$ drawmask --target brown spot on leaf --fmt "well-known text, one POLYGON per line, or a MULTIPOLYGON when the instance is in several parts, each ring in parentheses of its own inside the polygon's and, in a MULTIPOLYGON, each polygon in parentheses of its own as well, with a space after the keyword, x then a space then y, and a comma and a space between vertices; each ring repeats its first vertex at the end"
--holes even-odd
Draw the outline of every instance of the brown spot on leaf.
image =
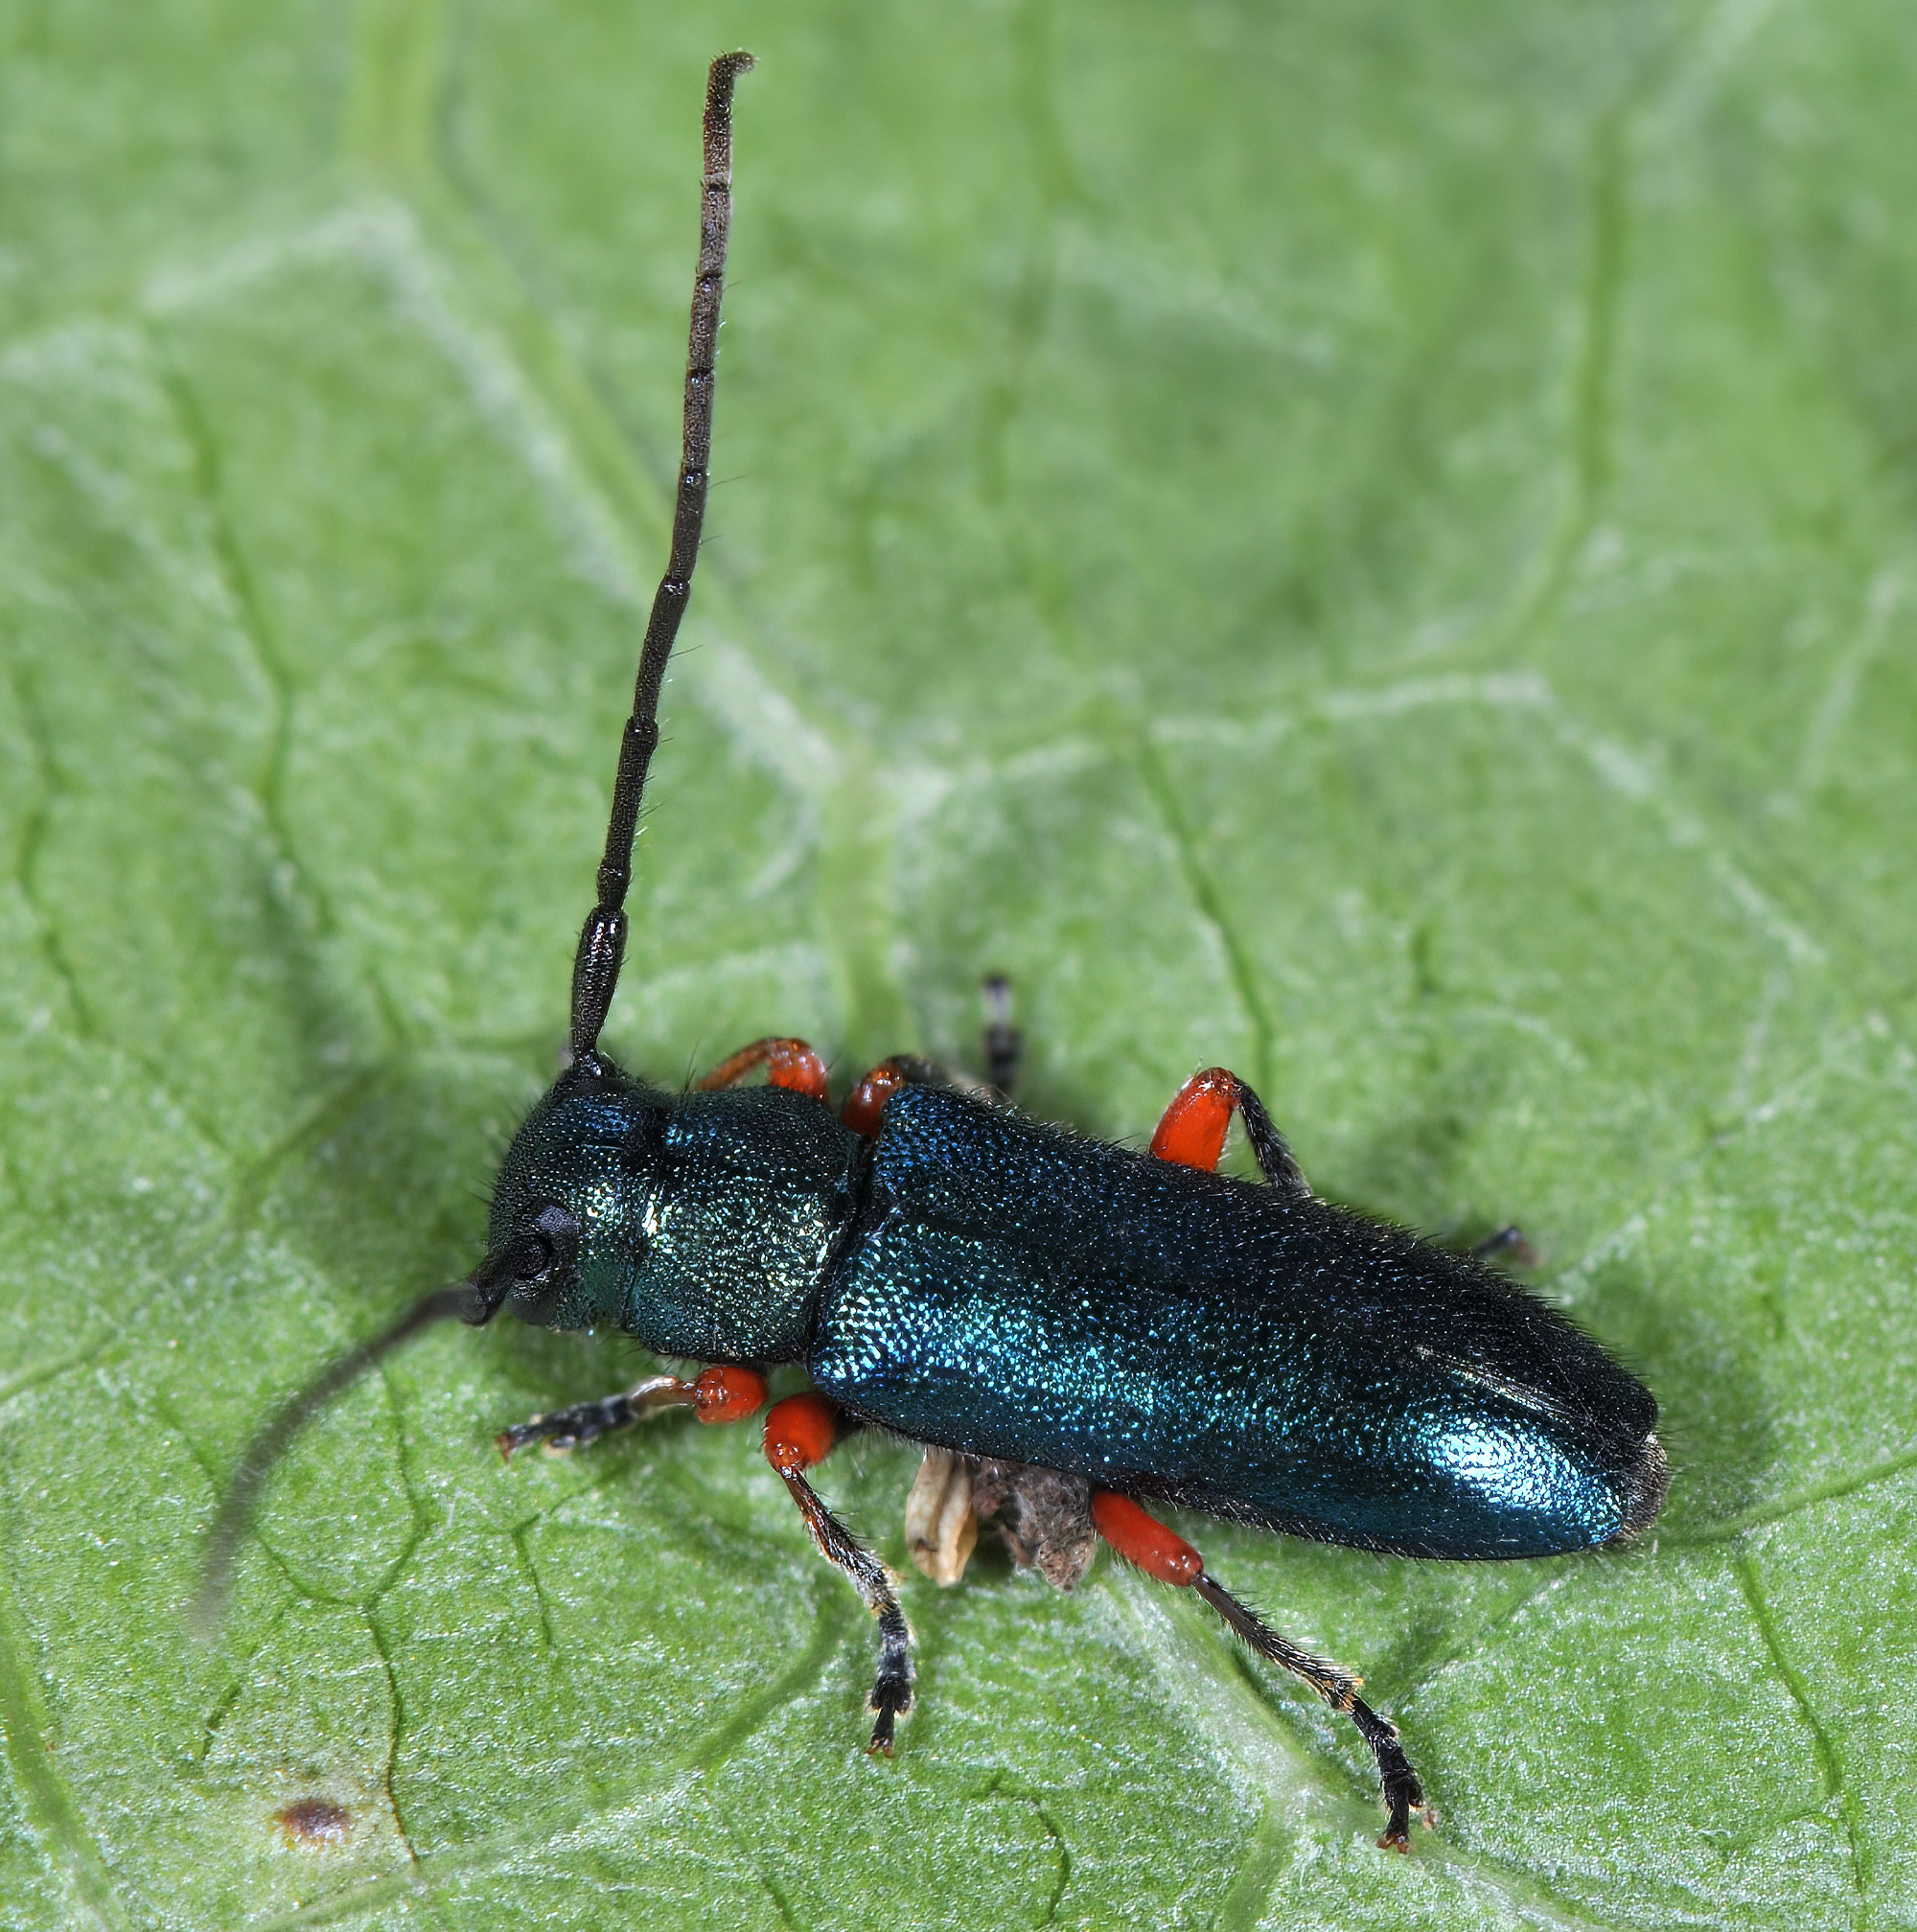
POLYGON ((310 1796, 290 1802, 274 1814, 274 1822, 280 1826, 290 1843, 315 1849, 331 1849, 345 1845, 350 1835, 353 1816, 347 1807, 329 1798, 310 1796))

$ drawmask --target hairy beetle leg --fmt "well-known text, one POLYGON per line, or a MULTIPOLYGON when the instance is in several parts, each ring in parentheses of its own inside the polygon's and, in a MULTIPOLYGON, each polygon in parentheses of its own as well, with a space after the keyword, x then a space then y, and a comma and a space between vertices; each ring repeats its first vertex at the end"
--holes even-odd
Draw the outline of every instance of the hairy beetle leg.
POLYGON ((1420 1782, 1403 1751, 1397 1731, 1355 1694, 1362 1679, 1297 1648, 1233 1596, 1207 1571, 1194 1579, 1193 1587, 1255 1651, 1301 1677, 1335 1709, 1350 1716, 1374 1756, 1388 1816, 1387 1827, 1377 1842, 1380 1848, 1408 1852, 1410 1814, 1420 1811, 1427 1828, 1435 1823, 1435 1813, 1426 1806, 1420 1782))
POLYGON ((567 1451, 589 1443, 605 1434, 628 1426, 664 1408, 692 1405, 692 1386, 673 1376, 662 1375, 647 1379, 629 1391, 536 1415, 501 1432, 495 1442, 506 1459, 536 1440, 553 1452, 567 1451))
POLYGON ((1013 1024, 1012 988, 1009 979, 996 973, 983 979, 981 991, 986 1018, 982 1040, 988 1081, 1001 1094, 1010 1099, 1016 1087, 1023 1048, 1022 1035, 1013 1024))
POLYGON ((1421 1811, 1428 1826, 1435 1816, 1425 1806, 1421 1783, 1402 1750, 1397 1732, 1356 1695, 1362 1679, 1292 1644, 1234 1596, 1207 1571, 1197 1550, 1130 1498, 1114 1491, 1098 1491, 1092 1497, 1092 1517, 1099 1535, 1121 1556, 1163 1582, 1194 1589, 1257 1653, 1297 1675, 1336 1710, 1350 1716, 1374 1756, 1389 1819, 1379 1848, 1409 1851, 1409 1821, 1413 1810, 1421 1811))
POLYGON ((1005 1097, 1001 1090, 969 1074, 917 1055, 902 1054, 891 1056, 871 1070, 855 1085, 841 1111, 842 1123, 866 1138, 876 1138, 887 1102, 903 1086, 930 1087, 966 1094, 990 1102, 1002 1102, 1005 1097))
POLYGON ((894 1092, 905 1085, 926 1085, 969 1093, 984 1099, 1003 1101, 1008 1099, 1016 1083, 1022 1046, 1021 1036, 1013 1026, 1010 980, 997 974, 982 981, 982 997, 987 1021, 982 1037, 988 1076, 982 1081, 916 1055, 897 1054, 877 1065, 855 1085, 840 1113, 843 1123, 866 1138, 876 1138, 885 1107, 894 1092))
POLYGON ((1511 1223, 1470 1247, 1468 1252, 1473 1258, 1486 1261, 1496 1259, 1508 1261, 1515 1267, 1528 1269, 1539 1266, 1539 1256, 1520 1227, 1511 1223))
POLYGON ((872 1069, 856 1084, 841 1111, 841 1119, 847 1128, 866 1138, 876 1137, 885 1108, 894 1092, 910 1082, 910 1069, 905 1056, 894 1056, 872 1069))
POLYGON ((879 1624, 881 1660, 867 1707, 876 1717, 867 1751, 888 1757, 892 1753, 895 1720, 911 1712, 912 1700, 912 1669, 910 1653, 911 1634, 886 1566, 833 1516, 801 1473, 825 1459, 841 1437, 843 1416, 837 1406, 821 1395, 810 1392, 782 1399, 767 1414, 764 1442, 767 1458, 785 1483, 820 1554, 845 1574, 879 1624))
POLYGON ((766 1066, 769 1084, 800 1092, 823 1103, 829 1103, 827 1073, 822 1060, 805 1041, 795 1038, 766 1037, 741 1048, 692 1084, 695 1092, 715 1092, 734 1087, 760 1065, 766 1066))
POLYGON ((502 1431, 495 1440, 505 1458, 535 1440, 555 1453, 585 1446, 606 1433, 628 1426, 666 1408, 692 1407, 701 1422, 717 1423, 744 1419, 764 1406, 769 1392, 765 1377, 755 1369, 730 1365, 714 1365, 690 1383, 669 1375, 652 1377, 626 1392, 544 1414, 502 1431))
POLYGON ((1229 1069, 1211 1068, 1194 1074, 1172 1099, 1162 1116, 1148 1150, 1156 1158, 1208 1172, 1215 1171, 1223 1153, 1232 1115, 1238 1113, 1259 1166, 1268 1184, 1281 1192, 1307 1198, 1310 1190, 1288 1147, 1254 1091, 1229 1069))
POLYGON ((1436 1811, 1425 1803, 1421 1782, 1403 1751, 1397 1728, 1353 1695, 1348 1713, 1374 1754, 1378 1769, 1382 1795, 1389 1813, 1387 1827, 1376 1842, 1380 1849, 1409 1852, 1409 1824, 1413 1811, 1420 1813, 1428 1829, 1437 1823, 1436 1811))

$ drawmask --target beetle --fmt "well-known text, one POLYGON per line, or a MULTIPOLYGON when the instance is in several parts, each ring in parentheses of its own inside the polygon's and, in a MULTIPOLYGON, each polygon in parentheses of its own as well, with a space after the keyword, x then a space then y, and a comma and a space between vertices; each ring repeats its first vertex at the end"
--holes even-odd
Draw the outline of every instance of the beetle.
POLYGON ((599 1046, 623 958, 634 846, 668 658, 690 594, 705 503, 719 317, 729 229, 732 95, 752 58, 737 52, 712 63, 704 106, 702 238, 691 314, 681 466, 669 562, 651 610, 619 755, 596 896, 574 955, 567 1065, 512 1138, 492 1200, 487 1255, 467 1278, 422 1299, 390 1327, 335 1361, 261 1427, 240 1460, 209 1535, 200 1606, 217 1614, 256 1498, 273 1463, 304 1422, 372 1363, 434 1321, 485 1324, 502 1309, 549 1329, 613 1327, 658 1355, 706 1364, 691 1380, 665 1374, 506 1429, 499 1446, 571 1449, 670 1407, 727 1423, 767 1409, 771 1368, 799 1363, 812 1386, 770 1405, 763 1446, 821 1553, 846 1576, 878 1622, 870 1750, 889 1754, 914 1694, 909 1631, 891 1575, 827 1507, 807 1476, 851 1430, 875 1427, 925 1446, 908 1530, 921 1566, 951 1581, 983 1515, 1002 1514, 1014 1554, 1067 1589, 1082 1577, 1097 1539, 1162 1582, 1193 1590, 1259 1655, 1296 1674, 1354 1724, 1374 1756, 1388 1819, 1379 1845, 1402 1851, 1425 1795, 1394 1726, 1358 1696, 1359 1678, 1291 1644, 1215 1578, 1192 1545, 1147 1511, 1165 1503, 1321 1541, 1433 1559, 1516 1559, 1628 1543, 1656 1517, 1668 1481, 1652 1395, 1568 1319, 1485 1264, 1316 1198, 1255 1092, 1225 1068, 1197 1072, 1171 1100, 1146 1151, 1097 1142, 1023 1116, 1007 1102, 1018 1052, 1004 981, 988 981, 990 1086, 901 1055, 869 1071, 835 1110, 821 1059, 799 1039, 758 1040, 680 1092, 629 1075, 599 1046), (1256 1184, 1216 1172, 1235 1117, 1262 1175, 1256 1184))

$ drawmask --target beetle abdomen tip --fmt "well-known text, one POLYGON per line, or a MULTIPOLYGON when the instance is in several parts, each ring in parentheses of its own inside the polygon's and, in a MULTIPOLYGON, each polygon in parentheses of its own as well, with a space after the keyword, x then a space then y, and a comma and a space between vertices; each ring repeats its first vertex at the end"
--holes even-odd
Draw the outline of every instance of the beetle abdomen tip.
POLYGON ((1646 1435, 1637 1461, 1624 1484, 1624 1522, 1609 1542, 1609 1547, 1627 1546, 1637 1539, 1650 1527, 1659 1513, 1668 1489, 1670 1470, 1666 1453, 1655 1432, 1646 1435))

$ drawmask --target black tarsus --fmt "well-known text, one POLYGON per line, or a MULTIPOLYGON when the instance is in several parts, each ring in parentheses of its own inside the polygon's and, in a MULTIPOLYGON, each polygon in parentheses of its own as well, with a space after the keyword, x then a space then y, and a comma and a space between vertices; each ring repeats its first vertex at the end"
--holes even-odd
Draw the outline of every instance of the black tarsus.
POLYGON ((1413 1810, 1423 1810, 1427 1825, 1432 1822, 1420 1782, 1403 1750, 1396 1728, 1367 1706, 1356 1694, 1361 1680, 1335 1665, 1308 1655, 1275 1631, 1207 1572, 1202 1572, 1191 1586, 1256 1652, 1302 1678, 1334 1709, 1350 1716, 1374 1756, 1389 1820, 1378 1847, 1405 1852, 1409 1847, 1409 1821, 1413 1810))
POLYGON ((500 1307, 515 1279, 512 1268, 491 1265, 492 1257, 470 1278, 425 1295, 382 1332, 345 1350, 262 1424, 244 1449, 219 1505, 206 1541, 193 1614, 195 1624, 204 1632, 216 1628, 222 1615, 238 1548, 246 1533, 258 1497, 273 1468, 303 1426, 377 1363, 428 1325, 452 1318, 482 1326, 500 1307))
POLYGON ((692 301, 683 416, 683 439, 668 564, 655 595, 642 645, 633 707, 622 737, 605 847, 597 876, 597 901, 582 931, 572 979, 570 1047, 575 1065, 592 1059, 616 987, 627 935, 626 903, 639 810, 651 758, 658 743, 658 713, 663 676, 689 596, 704 515, 713 410, 714 370, 731 213, 731 104, 736 78, 755 63, 748 52, 719 56, 710 66, 704 110, 701 247, 692 301))
POLYGON ((537 1415, 504 1430, 495 1440, 502 1455, 507 1459, 535 1440, 556 1453, 586 1447, 600 1437, 630 1426, 666 1408, 694 1406, 697 1398, 693 1385, 671 1375, 659 1375, 646 1379, 633 1389, 537 1415))
POLYGON ((910 1652, 911 1633, 886 1567, 830 1511, 803 1476, 795 1471, 780 1472, 820 1553, 846 1575, 878 1622, 881 1645, 879 1666, 867 1708, 874 1714, 875 1723, 867 1748, 870 1753, 891 1756, 896 1719, 912 1710, 913 1674, 910 1652))
POLYGON ((987 1082, 1006 1098, 1012 1097, 1017 1080, 1022 1050, 1022 1036, 1012 1024, 1012 985, 1006 977, 995 973, 984 979, 981 989, 986 1016, 983 1039, 987 1082))
POLYGON ((1539 1263, 1539 1256, 1520 1227, 1513 1223, 1501 1228, 1469 1249, 1471 1257, 1482 1261, 1504 1260, 1518 1268, 1536 1268, 1539 1263))
POLYGON ((1375 1757, 1383 1798, 1389 1812, 1387 1827, 1377 1841, 1379 1848, 1404 1852, 1409 1851, 1409 1824, 1413 1810, 1422 1811, 1428 1826, 1434 1819, 1426 1806, 1420 1781, 1406 1757, 1395 1726, 1375 1714, 1363 1700, 1353 1696, 1348 1714, 1375 1757))

